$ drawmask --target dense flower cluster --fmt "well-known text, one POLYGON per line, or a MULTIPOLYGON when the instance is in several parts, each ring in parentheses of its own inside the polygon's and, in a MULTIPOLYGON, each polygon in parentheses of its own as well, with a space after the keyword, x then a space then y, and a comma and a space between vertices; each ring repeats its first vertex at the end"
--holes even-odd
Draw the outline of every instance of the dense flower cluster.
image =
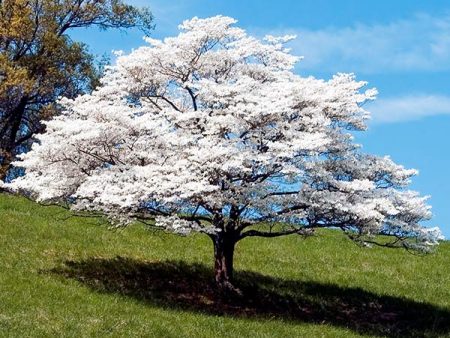
POLYGON ((369 113, 362 108, 364 102, 375 99, 376 89, 362 90, 366 83, 356 81, 352 74, 338 74, 328 81, 296 75, 292 69, 299 58, 291 55, 285 45, 292 37, 267 37, 262 41, 247 35, 245 31, 234 26, 235 19, 218 16, 206 19, 193 18, 180 26, 180 35, 161 41, 147 38, 148 45, 118 58, 116 65, 107 70, 101 87, 90 95, 62 101, 65 113, 48 122, 46 132, 38 137, 39 142, 15 164, 26 169, 26 175, 7 185, 9 189, 25 191, 39 200, 70 200, 74 209, 101 211, 124 222, 138 218, 153 217, 157 225, 182 233, 198 231, 210 234, 232 230, 242 237, 259 234, 270 236, 271 232, 244 230, 256 224, 263 226, 279 221, 287 226, 279 234, 328 226, 339 227, 367 244, 376 233, 393 235, 404 245, 425 248, 436 243, 441 236, 438 229, 426 229, 419 224, 431 216, 425 198, 405 189, 416 172, 396 164, 389 158, 363 154, 353 140, 352 132, 365 129, 369 113))

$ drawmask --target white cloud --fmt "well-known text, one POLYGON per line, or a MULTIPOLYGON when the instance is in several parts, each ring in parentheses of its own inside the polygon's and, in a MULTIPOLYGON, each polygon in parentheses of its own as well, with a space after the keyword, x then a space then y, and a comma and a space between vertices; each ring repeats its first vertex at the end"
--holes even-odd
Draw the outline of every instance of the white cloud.
POLYGON ((448 114, 450 115, 450 96, 436 95, 421 95, 417 96, 407 96, 392 98, 381 99, 369 104, 366 109, 371 110, 373 123, 384 123, 401 122, 411 120, 416 120, 425 117, 437 115, 448 114))
MULTIPOLYGON (((291 44, 294 54, 306 56, 298 67, 310 71, 373 73, 383 73, 395 71, 450 71, 450 15, 433 16, 428 14, 419 14, 408 19, 400 20, 384 24, 358 24, 347 27, 331 27, 315 30, 299 27, 293 27, 273 30, 268 27, 250 28, 250 30, 264 36, 269 33, 276 35, 294 34, 299 37, 291 44)), ((155 21, 157 28, 153 35, 159 37, 177 34, 177 26, 184 20, 198 14, 198 0, 184 1, 150 0, 129 0, 129 4, 149 6, 155 15, 155 21)))
POLYGON ((422 14, 407 20, 402 20, 383 25, 382 24, 372 25, 359 24, 352 27, 342 28, 327 28, 319 30, 312 30, 297 28, 280 30, 276 33, 298 34, 298 38, 292 45, 295 53, 306 57, 298 67, 302 69, 328 71, 349 71, 371 73, 380 73, 396 71, 450 71, 450 15, 438 17, 422 14))

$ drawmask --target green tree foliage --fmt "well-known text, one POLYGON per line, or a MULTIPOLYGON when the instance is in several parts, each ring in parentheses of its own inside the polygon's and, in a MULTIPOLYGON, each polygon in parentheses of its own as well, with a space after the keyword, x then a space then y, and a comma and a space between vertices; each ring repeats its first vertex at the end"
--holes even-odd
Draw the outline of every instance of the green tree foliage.
POLYGON ((119 0, 0 0, 0 179, 6 179, 11 162, 17 153, 27 148, 31 142, 35 133, 43 131, 44 127, 42 122, 57 113, 58 108, 55 102, 59 96, 74 97, 95 87, 100 75, 93 56, 89 53, 85 44, 72 41, 68 34, 69 29, 96 26, 101 29, 137 27, 147 34, 153 27, 153 16, 147 8, 141 9, 125 4, 119 0))

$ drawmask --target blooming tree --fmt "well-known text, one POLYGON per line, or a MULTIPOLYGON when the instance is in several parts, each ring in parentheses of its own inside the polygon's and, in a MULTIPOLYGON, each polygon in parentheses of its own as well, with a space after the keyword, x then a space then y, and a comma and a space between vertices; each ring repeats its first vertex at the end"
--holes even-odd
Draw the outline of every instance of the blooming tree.
POLYGON ((339 228, 360 243, 400 246, 425 250, 439 241, 440 230, 424 228, 418 223, 431 217, 425 198, 405 189, 415 172, 396 164, 388 157, 379 157, 363 154, 353 140, 352 132, 365 130, 369 114, 361 106, 376 97, 376 89, 362 90, 366 83, 355 81, 353 74, 338 74, 328 81, 295 75, 292 69, 299 58, 291 55, 284 44, 294 37, 267 37, 262 41, 248 35, 229 17, 217 16, 206 19, 194 18, 181 24, 179 36, 161 41, 147 38, 148 46, 142 47, 127 55, 119 55, 116 65, 108 70, 101 87, 91 94, 60 101, 65 109, 63 114, 46 123, 46 132, 38 137, 39 142, 15 164, 25 168, 27 174, 4 186, 10 189, 27 193, 39 201, 69 201, 73 210, 102 212, 119 225, 138 220, 182 234, 194 231, 207 234, 214 243, 215 279, 220 287, 232 287, 233 252, 237 242, 249 236, 272 237, 293 234, 306 236, 323 227, 339 228), (394 241, 377 242, 377 234, 391 235, 394 241))

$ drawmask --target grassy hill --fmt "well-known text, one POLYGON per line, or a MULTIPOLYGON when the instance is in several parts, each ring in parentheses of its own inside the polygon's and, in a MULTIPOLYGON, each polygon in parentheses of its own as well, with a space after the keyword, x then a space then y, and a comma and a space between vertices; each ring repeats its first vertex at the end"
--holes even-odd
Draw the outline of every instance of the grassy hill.
POLYGON ((208 238, 200 235, 185 237, 151 231, 140 226, 133 226, 119 230, 110 230, 102 221, 89 218, 71 217, 67 211, 56 207, 43 207, 21 198, 0 194, 0 337, 105 337, 325 337, 380 336, 450 336, 450 242, 443 243, 435 253, 424 256, 386 248, 360 248, 337 231, 323 231, 306 240, 295 236, 273 239, 246 239, 238 244, 235 259, 238 283, 244 292, 245 297, 226 300, 217 296, 212 285, 212 246, 208 238))

